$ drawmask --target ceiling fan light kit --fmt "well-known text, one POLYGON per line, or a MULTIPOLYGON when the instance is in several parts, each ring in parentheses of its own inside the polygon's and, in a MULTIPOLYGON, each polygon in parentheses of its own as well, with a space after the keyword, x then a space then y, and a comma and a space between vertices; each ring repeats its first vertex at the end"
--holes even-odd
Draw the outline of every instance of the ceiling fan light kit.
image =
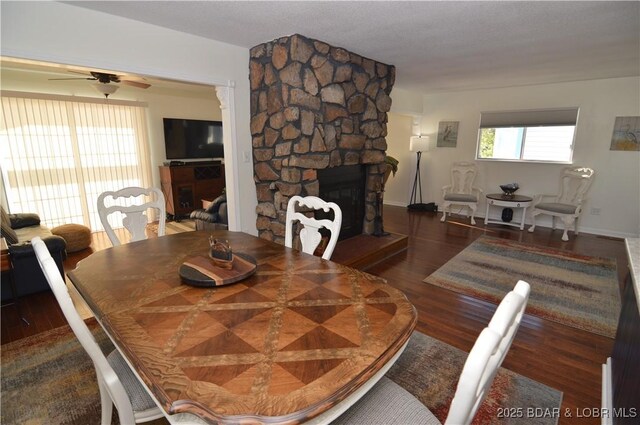
POLYGON ((108 96, 114 93, 118 90, 118 86, 112 84, 100 83, 95 83, 97 84, 93 84, 94 88, 99 92, 103 94, 104 94, 105 98, 108 98, 108 96))

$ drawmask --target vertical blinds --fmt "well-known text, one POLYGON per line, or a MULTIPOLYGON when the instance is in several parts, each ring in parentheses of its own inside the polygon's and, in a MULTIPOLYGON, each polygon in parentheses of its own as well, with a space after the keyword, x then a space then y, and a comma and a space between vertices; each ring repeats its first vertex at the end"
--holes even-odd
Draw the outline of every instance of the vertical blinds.
POLYGON ((102 230, 96 207, 97 196, 104 191, 115 190, 129 186, 149 186, 151 182, 151 171, 148 148, 145 108, 140 106, 75 101, 59 99, 9 96, 1 98, 2 112, 0 119, 0 161, 10 212, 34 212, 39 214, 43 223, 49 227, 69 223, 84 224, 94 230, 102 230))
POLYGON ((480 128, 522 127, 545 126, 575 126, 577 121, 578 113, 578 107, 567 108, 536 110, 505 111, 501 112, 482 112, 481 117, 480 128))

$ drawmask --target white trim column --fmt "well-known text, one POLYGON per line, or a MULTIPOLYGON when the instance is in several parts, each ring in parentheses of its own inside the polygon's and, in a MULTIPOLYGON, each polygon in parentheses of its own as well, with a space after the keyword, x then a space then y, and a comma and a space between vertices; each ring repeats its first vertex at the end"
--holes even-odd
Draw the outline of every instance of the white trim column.
POLYGON ((228 219, 228 228, 232 231, 241 231, 240 204, 239 173, 239 160, 236 125, 235 118, 235 105, 234 101, 235 91, 231 81, 228 86, 216 86, 215 89, 222 113, 224 154, 225 160, 225 173, 228 219))

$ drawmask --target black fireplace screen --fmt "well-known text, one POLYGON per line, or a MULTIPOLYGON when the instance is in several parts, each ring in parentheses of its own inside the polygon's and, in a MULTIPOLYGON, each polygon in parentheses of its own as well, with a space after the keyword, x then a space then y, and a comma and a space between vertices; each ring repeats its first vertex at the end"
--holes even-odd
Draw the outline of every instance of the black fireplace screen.
MULTIPOLYGON (((364 166, 360 165, 351 165, 317 170, 317 174, 319 182, 319 197, 325 201, 336 203, 340 208, 342 212, 342 223, 339 240, 346 239, 361 234, 363 230, 363 226, 365 211, 365 193, 366 171, 364 166)), ((326 213, 320 211, 315 213, 315 219, 333 218, 333 212, 326 213)))

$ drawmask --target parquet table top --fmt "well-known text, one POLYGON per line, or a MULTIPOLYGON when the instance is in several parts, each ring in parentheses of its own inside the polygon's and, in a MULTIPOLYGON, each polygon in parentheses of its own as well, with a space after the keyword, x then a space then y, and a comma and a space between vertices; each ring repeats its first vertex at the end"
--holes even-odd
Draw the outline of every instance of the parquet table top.
POLYGON ((257 260, 258 271, 246 280, 232 285, 212 288, 199 288, 182 284, 177 271, 185 258, 207 252, 210 232, 187 232, 128 244, 98 252, 81 261, 69 277, 108 332, 168 413, 192 413, 211 423, 300 423, 324 412, 355 391, 389 361, 409 338, 417 319, 415 309, 401 292, 386 284, 383 279, 240 232, 215 231, 215 237, 229 240, 234 251, 249 254, 257 260))

